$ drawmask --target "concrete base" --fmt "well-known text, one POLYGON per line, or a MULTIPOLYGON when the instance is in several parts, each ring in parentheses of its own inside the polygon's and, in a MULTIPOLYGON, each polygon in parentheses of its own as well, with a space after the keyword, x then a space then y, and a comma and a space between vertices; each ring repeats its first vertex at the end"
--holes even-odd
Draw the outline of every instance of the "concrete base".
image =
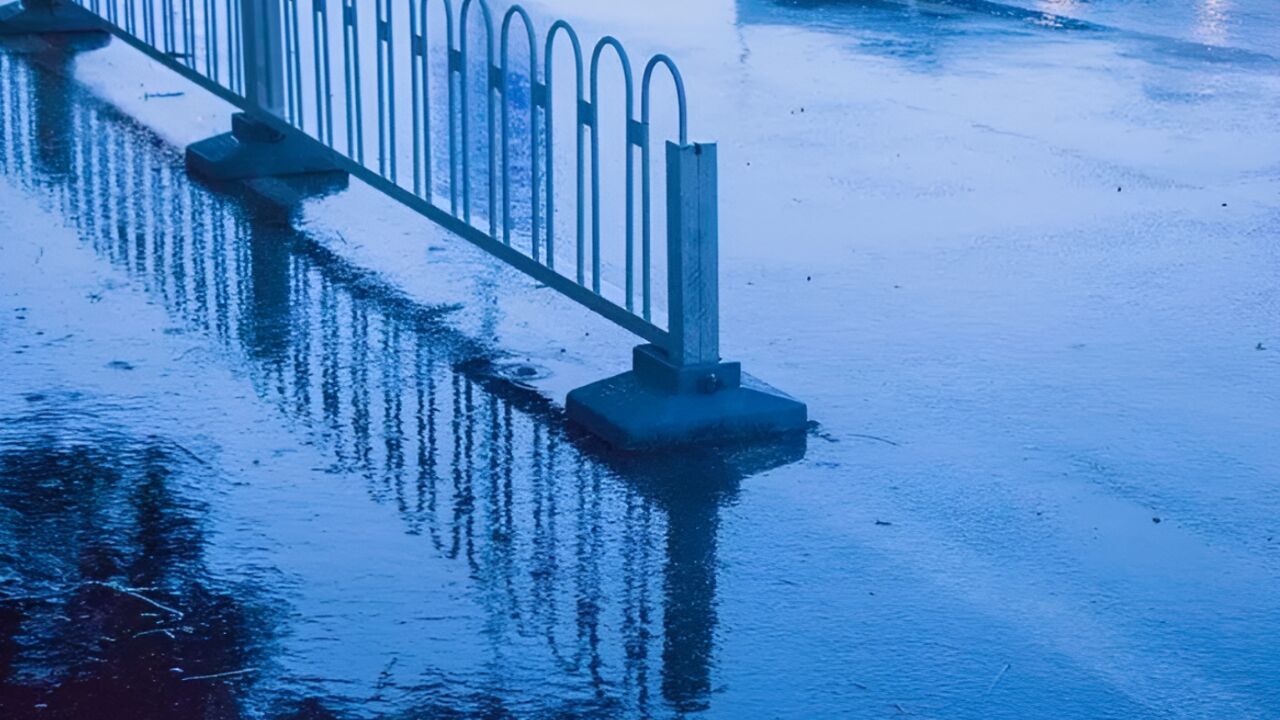
POLYGON ((281 133, 267 125, 253 120, 243 113, 236 113, 232 119, 232 131, 190 145, 186 150, 186 165, 190 173, 214 180, 231 180, 321 173, 346 175, 332 161, 329 152, 313 140, 294 134, 281 133))
POLYGON ((720 363, 692 366, 673 366, 659 347, 645 344, 634 349, 633 370, 571 391, 566 402, 567 417, 616 448, 631 450, 747 439, 803 430, 807 424, 807 407, 802 403, 768 387, 744 387, 739 363, 720 363))
POLYGON ((90 13, 73 4, 57 0, 28 0, 28 2, 15 2, 0 8, 0 35, 55 33, 104 32, 106 28, 102 22, 90 13))

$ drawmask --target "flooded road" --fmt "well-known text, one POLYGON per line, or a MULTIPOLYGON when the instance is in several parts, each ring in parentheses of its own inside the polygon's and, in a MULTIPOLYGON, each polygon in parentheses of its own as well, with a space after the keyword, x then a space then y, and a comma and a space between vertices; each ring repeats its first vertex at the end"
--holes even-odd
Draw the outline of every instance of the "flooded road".
MULTIPOLYGON (((703 100, 694 125, 725 147, 724 274, 726 345, 750 370, 809 401, 817 426, 796 442, 647 459, 616 457, 563 423, 562 390, 620 369, 629 342, 363 187, 277 181, 210 188, 182 172, 181 144, 223 127, 226 109, 175 89, 164 73, 90 40, 8 41, 0 50, 0 525, 0 715, 6 718, 871 717, 1006 718, 1280 717, 1280 453, 1274 443, 1280 409, 1279 158, 1275 64, 1248 32, 1233 60, 1207 59, 1192 36, 1112 14, 1107 29, 1058 29, 973 9, 942 13, 895 3, 712 3, 670 38, 703 100)), ((663 42, 651 21, 587 3, 574 19, 629 30, 636 45, 663 42)))

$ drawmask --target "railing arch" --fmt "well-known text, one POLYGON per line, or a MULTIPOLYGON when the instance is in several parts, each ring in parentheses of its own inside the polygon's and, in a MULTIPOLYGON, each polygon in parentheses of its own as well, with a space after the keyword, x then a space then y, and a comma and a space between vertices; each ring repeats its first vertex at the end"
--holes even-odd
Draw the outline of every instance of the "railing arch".
POLYGON ((688 117, 686 92, 682 75, 673 60, 665 54, 659 54, 651 58, 644 71, 641 86, 641 110, 640 129, 642 200, 641 213, 642 235, 642 317, 647 320, 651 319, 652 310, 651 289, 651 238, 652 234, 651 183, 651 93, 654 72, 660 66, 664 66, 671 76, 676 93, 678 113, 678 141, 680 145, 688 145, 688 117))
POLYGON ((629 57, 620 41, 612 36, 604 36, 597 44, 592 54, 590 65, 590 97, 586 120, 592 129, 591 151, 592 225, 592 290, 599 295, 601 266, 600 255, 601 228, 600 223, 600 148, 599 97, 599 62, 605 50, 611 47, 619 58, 624 78, 626 130, 625 250, 626 254, 625 271, 625 306, 628 311, 633 311, 634 282, 634 155, 632 146, 634 117, 634 78, 629 57))
POLYGON ((391 29, 393 0, 376 0, 377 82, 378 100, 379 162, 379 172, 393 183, 397 183, 397 143, 395 99, 395 58, 393 34, 391 29))
POLYGON ((344 75, 345 85, 347 148, 347 155, 360 165, 364 166, 364 147, 362 87, 360 63, 358 13, 356 0, 342 0, 343 14, 342 23, 343 27, 344 75))
MULTIPOLYGON (((575 168, 576 184, 576 279, 579 285, 585 285, 584 257, 585 253, 585 178, 583 168, 585 157, 585 131, 580 119, 582 105, 585 101, 584 55, 579 37, 570 24, 563 20, 558 20, 549 28, 545 44, 544 59, 545 84, 534 94, 541 96, 545 119, 546 140, 547 228, 547 267, 554 269, 555 255, 554 118, 554 87, 553 80, 555 40, 562 31, 569 40, 575 58, 576 96, 575 112, 580 118, 575 124, 576 144, 575 168)), ((534 97, 534 104, 538 104, 538 98, 534 97)))
POLYGON ((511 78, 510 65, 510 31, 515 18, 520 18, 526 31, 529 54, 529 82, 530 90, 529 121, 530 135, 529 139, 531 202, 531 253, 534 261, 540 261, 539 241, 540 233, 540 211, 538 173, 538 149, 539 145, 538 120, 538 109, 532 97, 538 82, 537 45, 534 25, 528 13, 520 5, 512 5, 504 15, 501 30, 501 82, 498 88, 502 98, 501 124, 502 158, 503 242, 510 246, 512 228, 510 189, 511 166, 510 161, 510 102, 508 91, 511 78))

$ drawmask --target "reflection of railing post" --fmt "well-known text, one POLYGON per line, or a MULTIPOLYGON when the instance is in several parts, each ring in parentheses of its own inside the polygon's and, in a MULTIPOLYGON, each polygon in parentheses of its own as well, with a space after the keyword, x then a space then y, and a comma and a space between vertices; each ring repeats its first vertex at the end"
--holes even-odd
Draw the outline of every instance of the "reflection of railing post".
POLYGON ((669 359, 678 365, 693 365, 719 362, 718 231, 716 144, 679 145, 667 143, 668 229, 669 359))
POLYGON ((617 447, 641 448, 802 430, 807 422, 807 407, 802 403, 766 387, 743 388, 740 363, 721 361, 719 343, 717 152, 714 144, 667 144, 668 199, 668 328, 666 341, 660 345, 643 345, 634 349, 632 371, 571 391, 565 404, 568 417, 617 447))
POLYGON ((278 0, 239 0, 241 9, 243 44, 244 94, 251 108, 283 118, 285 101, 284 72, 285 66, 282 3, 278 0))

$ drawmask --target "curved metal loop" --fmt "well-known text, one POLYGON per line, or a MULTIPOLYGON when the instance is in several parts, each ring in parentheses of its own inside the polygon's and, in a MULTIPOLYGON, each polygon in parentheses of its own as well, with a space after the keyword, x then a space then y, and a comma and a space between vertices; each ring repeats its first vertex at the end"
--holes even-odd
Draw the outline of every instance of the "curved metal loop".
POLYGON ((584 99, 585 95, 584 68, 582 45, 576 32, 570 24, 563 20, 557 20, 549 29, 545 43, 544 62, 547 84, 550 85, 552 77, 554 43, 561 30, 569 38, 576 61, 576 76, 579 99, 584 99))
MULTIPOLYGON (((548 31, 544 48, 546 151, 545 173, 547 188, 546 250, 548 267, 555 268, 555 233, 554 136, 553 80, 555 40, 562 31, 569 38, 575 59, 576 83, 576 103, 580 106, 585 99, 584 57, 581 43, 577 34, 570 24, 563 20, 557 20, 548 31)), ((584 257, 585 253, 585 216, 584 212, 585 182, 583 163, 585 155, 585 134, 581 123, 575 123, 577 152, 575 165, 577 210, 576 227, 576 279, 579 285, 585 285, 584 257)))
POLYGON ((650 113, 651 103, 651 84, 654 72, 659 65, 666 66, 673 80, 677 98, 679 131, 678 136, 680 145, 688 144, 688 119, 686 93, 682 75, 673 60, 665 54, 659 54, 650 59, 643 73, 641 89, 641 122, 645 127, 646 140, 651 117, 650 113))
POLYGON ((508 63, 510 32, 513 18, 519 17, 522 21, 526 30, 530 53, 532 80, 537 81, 536 68, 536 35, 531 17, 521 5, 512 5, 505 14, 501 26, 500 39, 502 68, 506 69, 508 63))
MULTIPOLYGON (((513 20, 519 16, 525 27, 529 52, 529 81, 531 94, 536 93, 538 82, 536 35, 532 19, 521 5, 512 5, 505 14, 501 25, 500 42, 500 70, 502 77, 498 89, 502 96, 501 130, 502 154, 503 242, 511 245, 512 219, 511 215, 510 182, 511 170, 509 137, 510 129, 510 103, 507 96, 511 79, 510 56, 510 33, 513 20)), ((540 260, 540 221, 538 177, 538 138, 537 103, 530 101, 529 110, 530 120, 531 228, 530 232, 531 254, 535 260, 540 260)))
POLYGON ((592 129, 591 177, 592 189, 592 292, 601 293, 600 224, 600 171, 599 90, 599 63, 605 49, 612 47, 619 58, 624 76, 626 128, 624 133, 626 158, 625 239, 625 271, 626 275, 625 306, 628 311, 633 310, 634 281, 634 155, 630 141, 631 125, 634 121, 634 79, 629 58, 621 42, 612 36, 605 36, 595 45, 590 64, 590 91, 589 118, 579 118, 579 124, 589 124, 592 129))
POLYGON ((593 109, 598 100, 599 90, 599 62, 604 51, 608 47, 612 47, 620 60, 624 76, 627 105, 627 120, 633 120, 634 98, 634 78, 629 57, 620 41, 612 36, 605 36, 598 42, 593 51, 590 66, 590 99, 593 109))
POLYGON ((673 80, 677 98, 678 118, 678 137, 680 145, 687 145, 687 105, 685 89, 682 76, 673 60, 663 53, 651 58, 643 73, 641 88, 641 120, 640 124, 642 197, 641 217, 642 233, 641 245, 642 281, 642 317, 649 321, 652 313, 651 273, 652 241, 652 197, 650 125, 651 117, 651 93, 654 71, 661 65, 667 68, 673 80))
POLYGON ((496 238, 496 202, 497 140, 493 74, 495 56, 494 31, 491 11, 487 0, 464 0, 460 12, 459 26, 460 44, 460 59, 458 71, 460 76, 462 145, 461 154, 463 218, 469 225, 471 221, 470 132, 468 78, 469 17, 471 7, 477 3, 481 9, 485 27, 487 58, 485 73, 485 81, 489 138, 489 168, 488 179, 489 235, 496 238))

